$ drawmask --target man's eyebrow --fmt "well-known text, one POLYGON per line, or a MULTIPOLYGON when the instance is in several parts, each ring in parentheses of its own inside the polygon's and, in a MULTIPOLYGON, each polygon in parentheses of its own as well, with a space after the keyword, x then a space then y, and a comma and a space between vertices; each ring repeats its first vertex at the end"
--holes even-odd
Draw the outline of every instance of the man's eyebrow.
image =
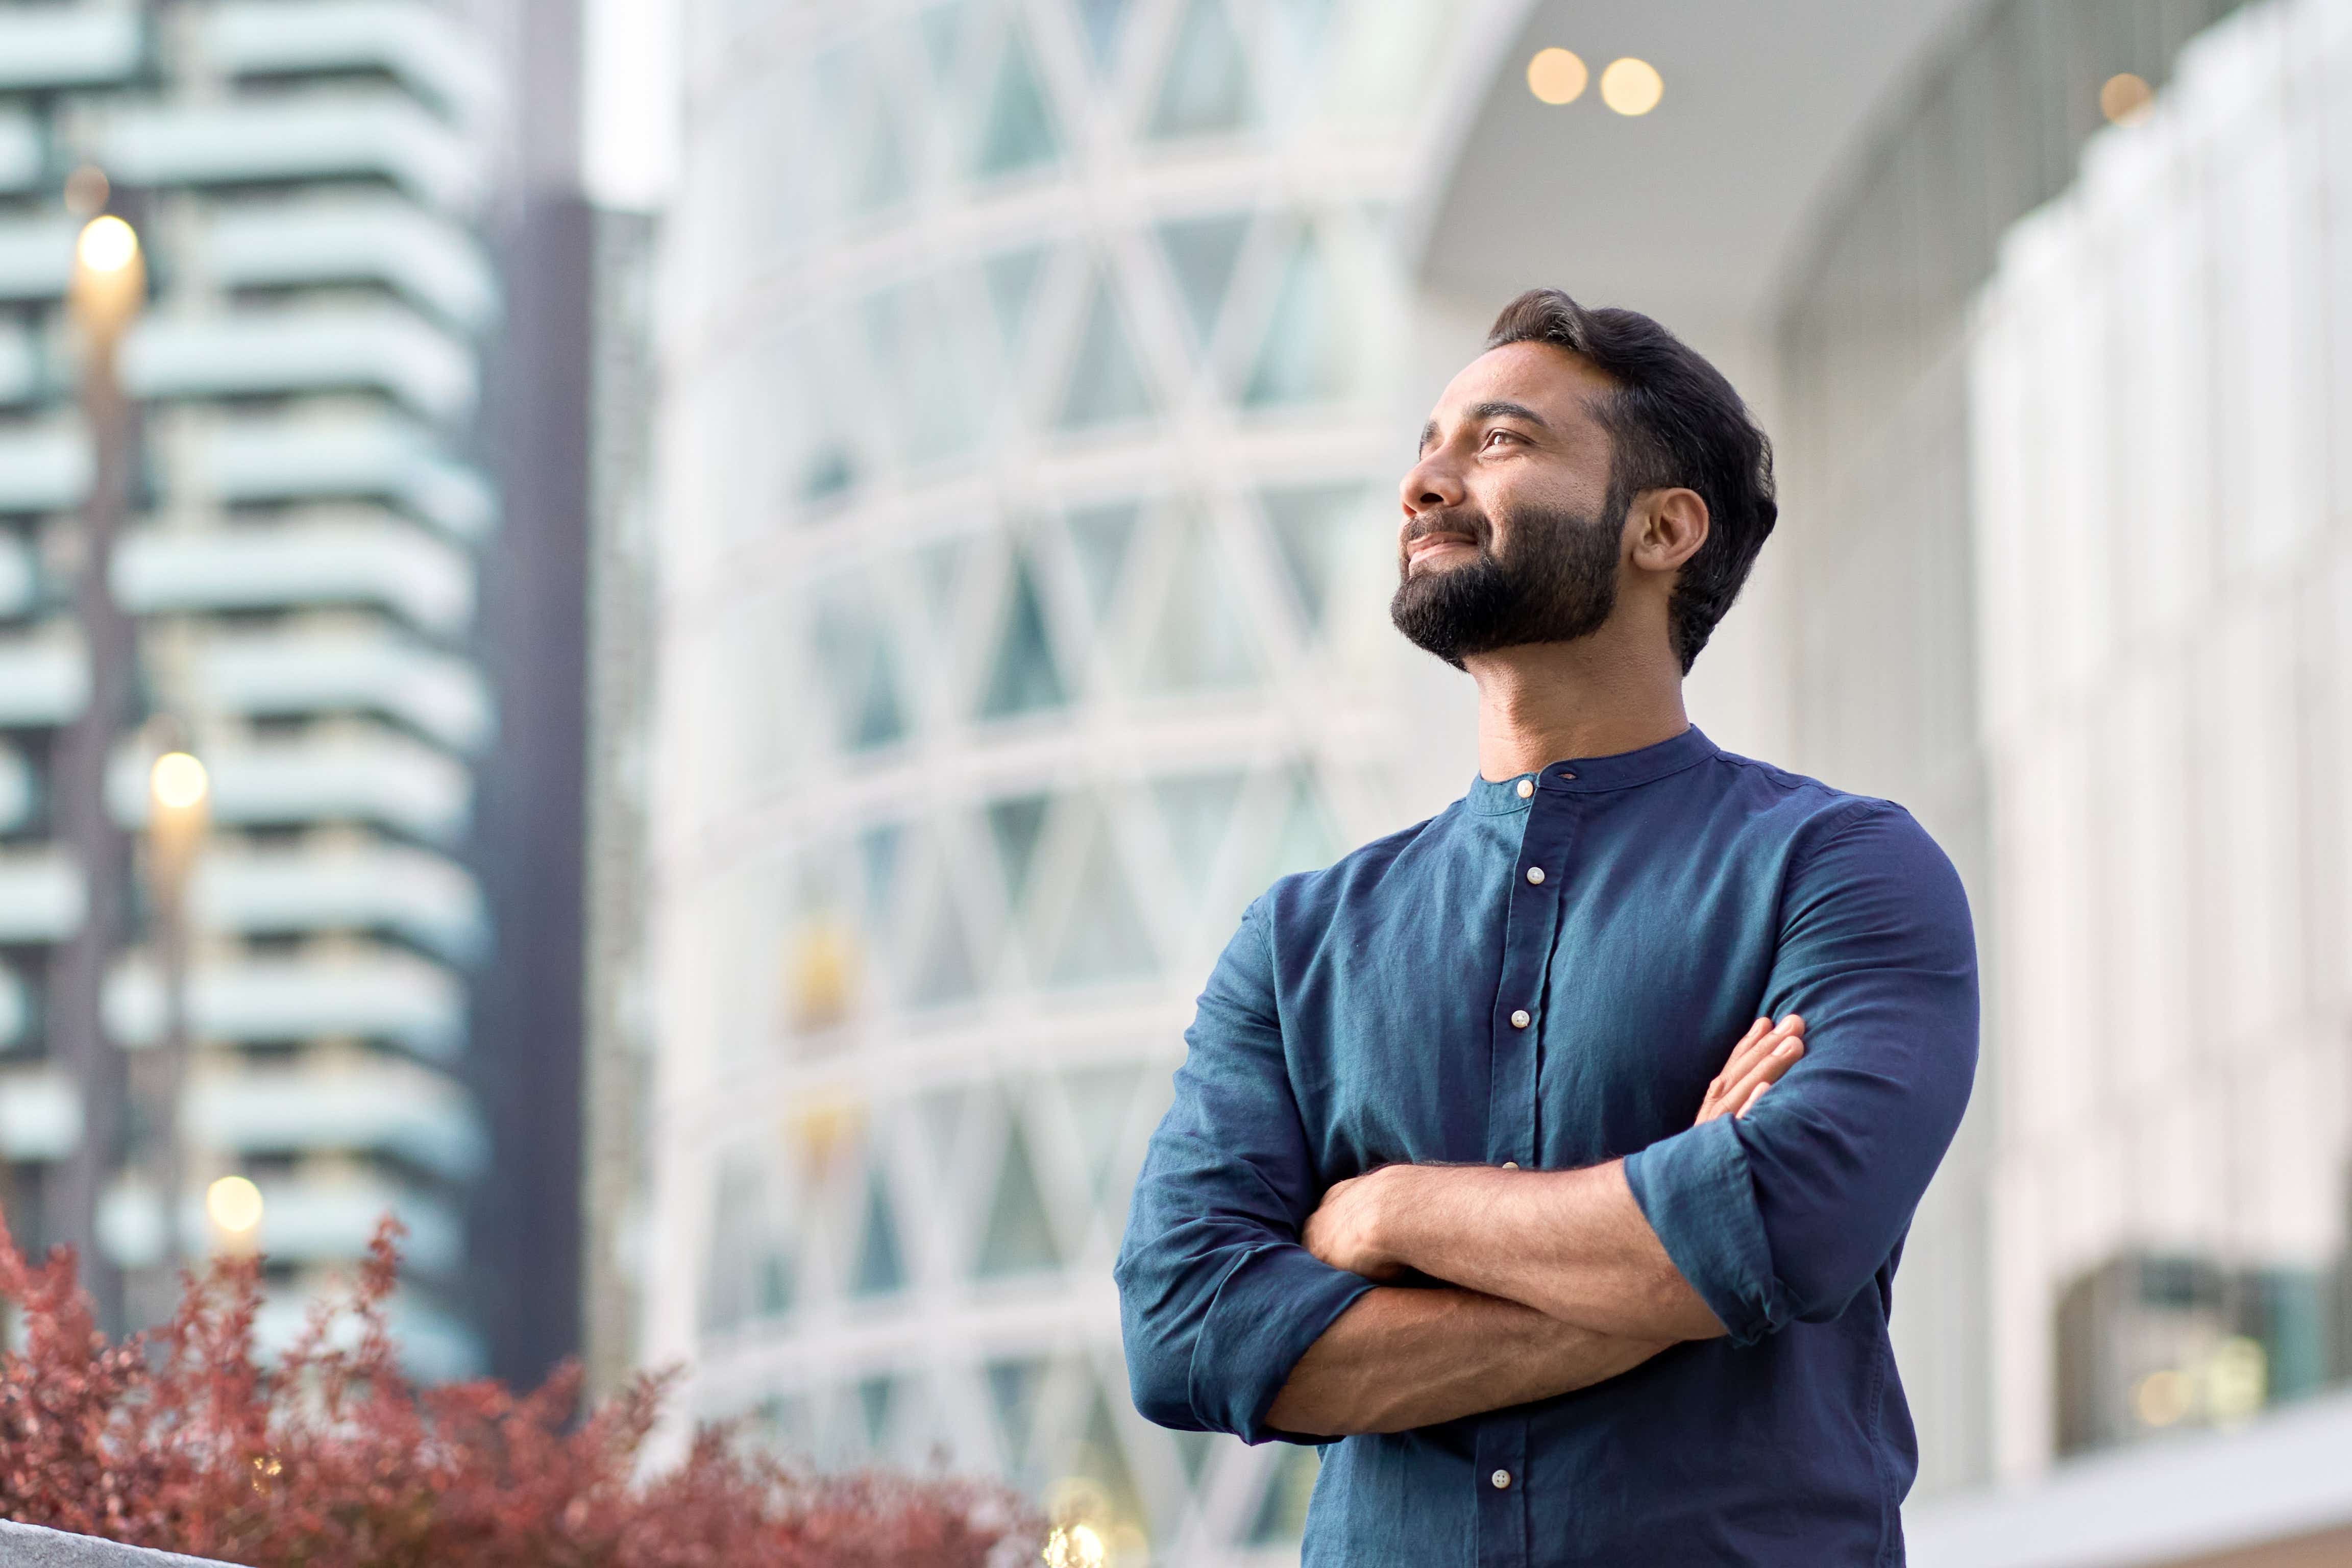
POLYGON ((1465 412, 1469 419, 1509 418, 1530 424, 1542 428, 1549 428, 1549 422, 1528 406, 1509 401, 1487 401, 1475 405, 1465 412))
POLYGON ((1433 417, 1425 423, 1421 432, 1417 450, 1425 450, 1432 441, 1437 437, 1440 432, 1437 421, 1433 417))

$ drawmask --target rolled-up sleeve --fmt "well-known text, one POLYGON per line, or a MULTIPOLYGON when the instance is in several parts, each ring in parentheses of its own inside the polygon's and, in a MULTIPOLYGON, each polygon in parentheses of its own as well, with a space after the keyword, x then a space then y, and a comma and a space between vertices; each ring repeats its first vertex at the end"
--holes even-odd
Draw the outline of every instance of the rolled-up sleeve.
POLYGON ((1252 1442, 1288 1436, 1265 1426, 1266 1413, 1301 1356, 1371 1282, 1318 1261, 1297 1243, 1300 1226, 1321 1195, 1286 1063, 1277 1010, 1268 923, 1262 905, 1252 905, 1200 998, 1171 1107, 1151 1141, 1137 1185, 1117 1268, 1125 1350, 1134 1399, 1142 1415, 1164 1426, 1228 1432, 1252 1442))
POLYGON ((1747 1118, 1719 1117, 1630 1155, 1624 1172, 1636 1200, 1675 1266, 1738 1343, 1751 1343, 1795 1321, 1834 1319, 1891 1258, 1963 1115, 1975 1071, 1979 1024, 1975 948, 1964 891, 1947 857, 1906 811, 1872 801, 1823 823, 1809 848, 1801 845, 1781 889, 1780 945, 1764 1005, 1774 1018, 1796 1012, 1806 1019, 1806 1055, 1747 1118))

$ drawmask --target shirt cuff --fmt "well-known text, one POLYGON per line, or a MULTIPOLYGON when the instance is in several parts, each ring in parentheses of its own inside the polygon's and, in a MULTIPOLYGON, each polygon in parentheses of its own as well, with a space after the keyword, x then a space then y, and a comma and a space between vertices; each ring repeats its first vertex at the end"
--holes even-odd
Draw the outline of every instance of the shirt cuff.
POLYGON ((1328 1438, 1299 1437, 1266 1426, 1265 1416, 1299 1360, 1340 1314, 1374 1286, 1363 1277, 1326 1265, 1297 1244, 1277 1243, 1249 1252, 1228 1272, 1204 1318, 1189 1372, 1191 1404, 1206 1424, 1254 1444, 1276 1439, 1322 1443, 1328 1438))
POLYGON ((1725 1327, 1735 1344, 1750 1345, 1785 1324, 1789 1312, 1775 1278, 1769 1244, 1756 1201, 1753 1181, 1735 1117, 1726 1115, 1696 1126, 1626 1157, 1622 1169, 1633 1197, 1676 1268, 1725 1327))

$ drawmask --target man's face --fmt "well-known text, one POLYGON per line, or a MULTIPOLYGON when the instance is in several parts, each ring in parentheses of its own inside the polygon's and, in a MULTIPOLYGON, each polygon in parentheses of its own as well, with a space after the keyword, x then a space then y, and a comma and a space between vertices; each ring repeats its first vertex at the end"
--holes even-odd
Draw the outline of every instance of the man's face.
POLYGON ((1524 342, 1488 351, 1454 378, 1424 428, 1417 461, 1401 484, 1400 585, 1391 605, 1393 623, 1416 646, 1458 665, 1467 657, 1524 643, 1573 641, 1600 629, 1615 607, 1626 498, 1612 492, 1612 437, 1591 410, 1613 386, 1577 355, 1548 344, 1524 342))

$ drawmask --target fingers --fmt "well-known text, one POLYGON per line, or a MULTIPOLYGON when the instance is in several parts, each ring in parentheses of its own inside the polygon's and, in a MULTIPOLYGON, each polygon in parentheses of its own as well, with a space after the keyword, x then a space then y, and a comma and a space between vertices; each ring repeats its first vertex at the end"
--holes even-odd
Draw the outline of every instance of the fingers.
POLYGON ((1802 1057, 1805 1047, 1801 1033, 1792 1030, 1776 1033, 1769 1048, 1754 1058, 1747 1070, 1732 1081, 1722 1100, 1726 1105, 1744 1110, 1757 1090, 1779 1080, 1802 1057))
POLYGON ((1735 1114, 1736 1118, 1744 1119, 1772 1086, 1774 1079, 1759 1083, 1749 1091, 1735 1114))
POLYGON ((1776 1024, 1760 1018, 1733 1050, 1717 1081, 1727 1089, 1744 1079, 1759 1062, 1769 1059, 1777 1049, 1790 1038, 1801 1037, 1806 1025, 1801 1016, 1790 1014, 1776 1024))

